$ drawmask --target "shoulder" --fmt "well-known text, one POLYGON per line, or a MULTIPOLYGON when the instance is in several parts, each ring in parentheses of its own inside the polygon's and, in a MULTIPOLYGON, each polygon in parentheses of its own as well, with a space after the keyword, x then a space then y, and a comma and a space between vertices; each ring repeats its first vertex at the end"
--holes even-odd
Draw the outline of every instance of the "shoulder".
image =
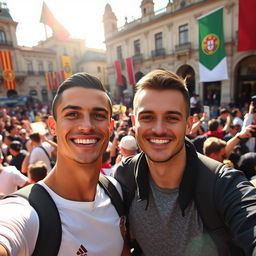
POLYGON ((6 172, 4 173, 14 174, 18 174, 19 172, 15 166, 9 165, 11 166, 7 166, 3 167, 3 170, 6 172))
POLYGON ((10 254, 15 255, 27 255, 22 253, 28 251, 30 256, 34 249, 39 229, 39 219, 37 214, 33 207, 31 207, 28 201, 20 197, 11 197, 0 200, 0 239, 2 244, 6 247, 10 254))

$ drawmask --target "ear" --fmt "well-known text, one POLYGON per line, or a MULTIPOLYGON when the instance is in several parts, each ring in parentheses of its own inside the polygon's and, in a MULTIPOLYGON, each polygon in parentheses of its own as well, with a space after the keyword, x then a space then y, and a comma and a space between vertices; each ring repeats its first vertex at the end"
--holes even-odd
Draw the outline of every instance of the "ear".
POLYGON ((115 122, 114 119, 111 118, 110 123, 109 129, 110 131, 110 136, 111 136, 114 130, 114 126, 115 122))
POLYGON ((131 116, 132 125, 134 128, 135 124, 135 115, 133 113, 131 116))
POLYGON ((49 128, 52 135, 56 135, 56 129, 55 131, 56 123, 56 122, 53 116, 49 116, 47 122, 49 128))
POLYGON ((186 130, 186 134, 189 134, 191 130, 193 122, 193 117, 191 116, 190 115, 187 119, 186 130))

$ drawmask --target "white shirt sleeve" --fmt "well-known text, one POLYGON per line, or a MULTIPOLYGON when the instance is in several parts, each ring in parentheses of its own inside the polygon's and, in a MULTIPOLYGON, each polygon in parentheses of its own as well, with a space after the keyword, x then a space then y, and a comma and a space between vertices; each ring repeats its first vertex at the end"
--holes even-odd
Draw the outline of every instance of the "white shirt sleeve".
POLYGON ((28 256, 32 255, 36 242, 38 234, 39 228, 39 220, 38 216, 36 212, 30 205, 27 200, 20 197, 12 197, 0 201, 0 243, 7 249, 9 256, 28 256))
POLYGON ((25 184, 29 179, 18 170, 16 168, 14 169, 13 170, 14 184, 17 186, 21 187, 25 185, 25 184))

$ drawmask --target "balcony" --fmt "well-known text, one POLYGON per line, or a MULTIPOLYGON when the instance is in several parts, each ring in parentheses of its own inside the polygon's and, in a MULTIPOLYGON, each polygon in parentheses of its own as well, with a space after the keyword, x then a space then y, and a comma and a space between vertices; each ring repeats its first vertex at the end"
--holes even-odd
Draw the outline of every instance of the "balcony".
POLYGON ((165 52, 165 48, 161 48, 159 49, 154 50, 150 53, 152 54, 152 58, 164 56, 166 55, 165 52))
POLYGON ((133 61, 134 63, 143 61, 143 55, 141 54, 137 54, 133 56, 133 61))
POLYGON ((13 42, 11 41, 4 40, 0 40, 0 46, 6 46, 13 47, 13 42))
POLYGON ((191 42, 185 42, 187 43, 179 44, 180 45, 175 45, 175 52, 176 54, 185 53, 189 53, 191 50, 191 42))

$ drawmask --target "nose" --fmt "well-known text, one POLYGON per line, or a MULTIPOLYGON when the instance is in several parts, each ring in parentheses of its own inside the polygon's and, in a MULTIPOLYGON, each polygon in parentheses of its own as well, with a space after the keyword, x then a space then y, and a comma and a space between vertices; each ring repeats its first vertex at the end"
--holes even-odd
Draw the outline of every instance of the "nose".
POLYGON ((81 120, 78 127, 79 130, 85 132, 91 132, 95 128, 93 123, 89 115, 85 115, 81 120))
POLYGON ((162 134, 166 132, 166 128, 164 123, 162 119, 157 119, 155 122, 153 127, 152 130, 155 134, 162 134))

